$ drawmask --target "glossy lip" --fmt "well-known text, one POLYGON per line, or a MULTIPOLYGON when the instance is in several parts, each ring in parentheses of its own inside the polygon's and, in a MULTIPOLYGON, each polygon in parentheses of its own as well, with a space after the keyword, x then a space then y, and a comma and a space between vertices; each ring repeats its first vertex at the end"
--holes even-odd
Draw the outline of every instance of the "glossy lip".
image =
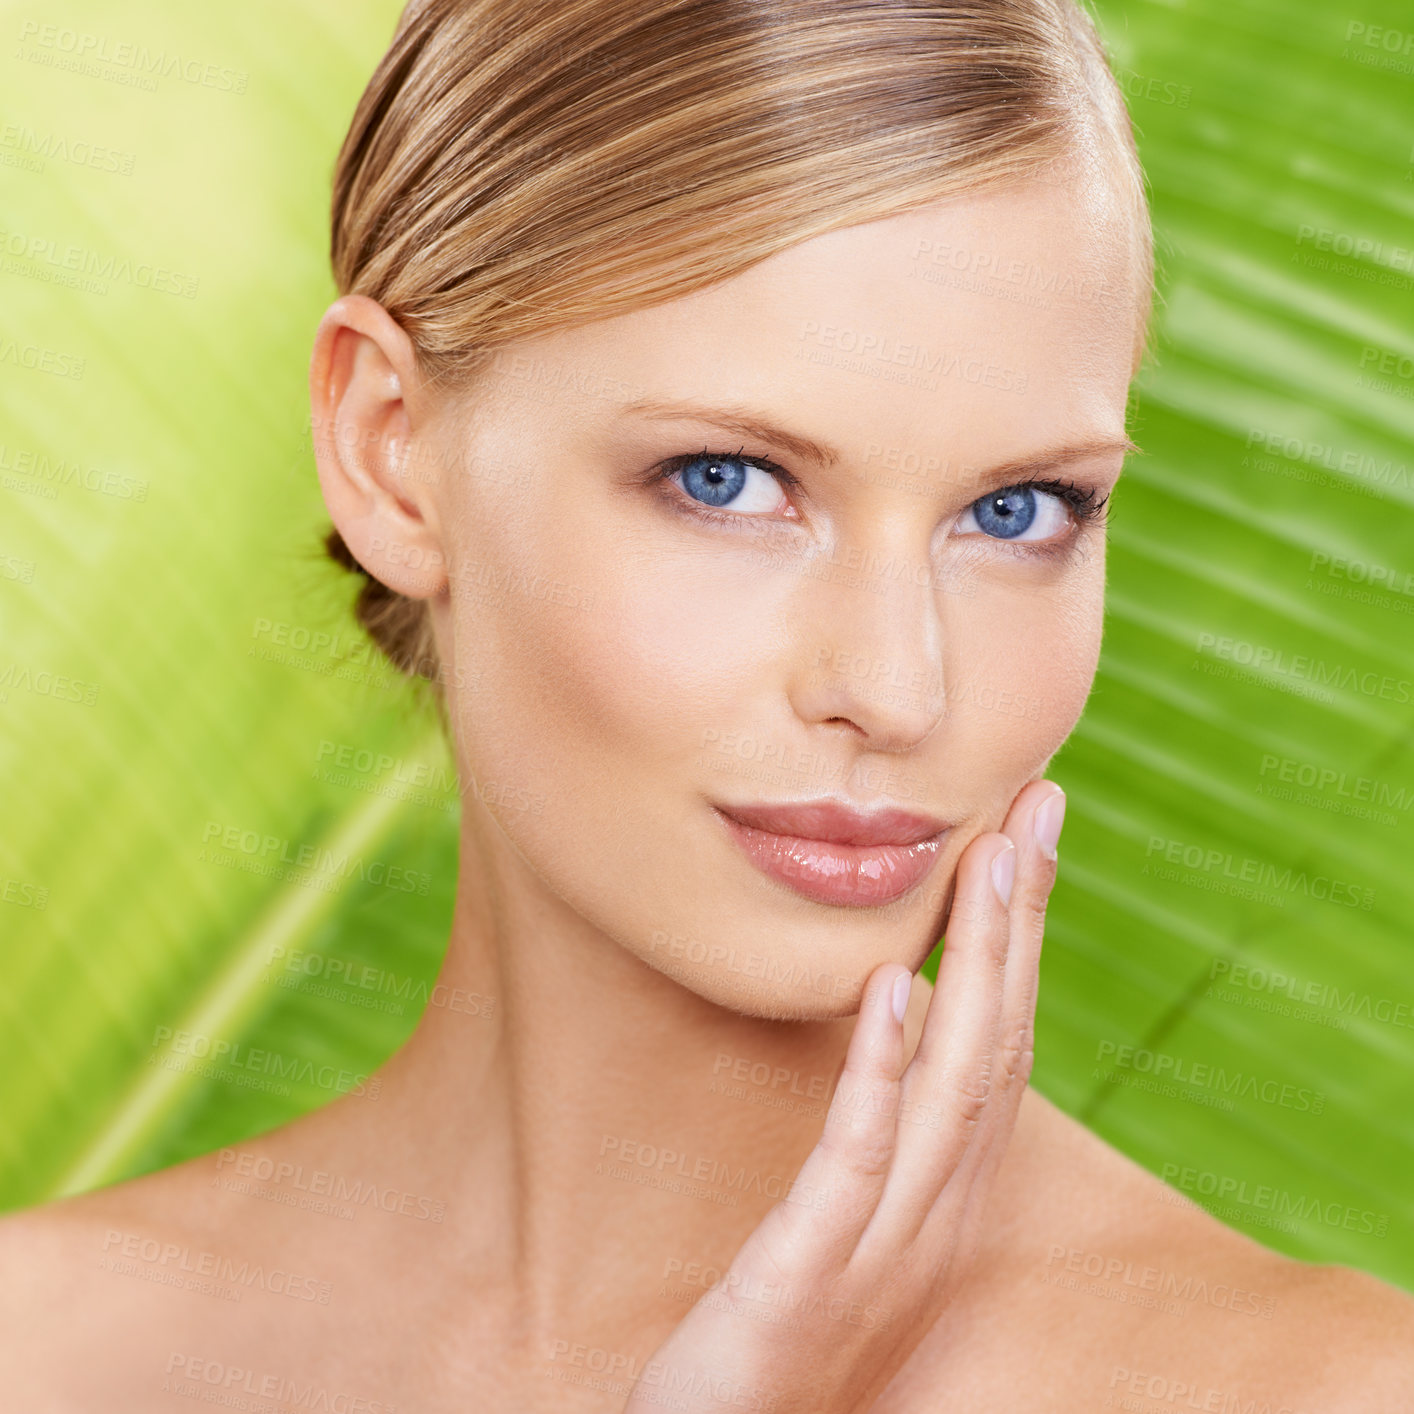
POLYGON ((889 902, 917 886, 932 868, 950 825, 937 819, 893 808, 863 813, 835 800, 821 800, 792 804, 718 805, 713 808, 739 846, 761 871, 813 901, 840 906, 868 907, 889 902))

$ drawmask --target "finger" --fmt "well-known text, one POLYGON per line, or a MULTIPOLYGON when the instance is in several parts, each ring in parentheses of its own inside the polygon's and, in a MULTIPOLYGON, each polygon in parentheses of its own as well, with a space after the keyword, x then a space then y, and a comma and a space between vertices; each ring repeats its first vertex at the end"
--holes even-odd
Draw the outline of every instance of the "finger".
POLYGON ((993 1091, 984 1130, 965 1155, 955 1175, 955 1182, 987 1184, 1003 1158, 1034 1063, 1035 1014, 1047 903, 1056 877, 1056 846, 1064 816, 1065 793, 1051 781, 1033 782, 1016 797, 1002 830, 1016 846, 1017 867, 1008 913, 1008 943, 993 1071, 993 1091))
POLYGON ((903 1062, 903 1015, 913 978, 908 969, 893 963, 877 968, 867 981, 862 1004, 820 1138, 802 1166, 788 1196, 770 1210, 738 1254, 732 1270, 755 1274, 759 1265, 766 1280, 779 1280, 785 1272, 800 1281, 818 1273, 843 1269, 876 1206, 895 1153, 899 1083, 903 1062))
POLYGON ((1021 794, 1003 829, 1016 844, 1018 867, 1010 906, 1009 943, 999 1042, 999 1059, 1016 1093, 1008 1097, 1016 1103, 1029 1080, 1034 1053, 1034 1023, 1047 907, 1057 874, 1057 844, 1064 817, 1066 798, 1063 789, 1050 782, 1038 782, 1021 794))
POLYGON ((992 1071, 1005 975, 1008 932, 1007 905, 1016 850, 1009 837, 995 832, 974 839, 960 859, 938 976, 917 1050, 902 1079, 896 1161, 863 1244, 882 1252, 895 1251, 916 1235, 981 1124, 992 1089, 992 1071))

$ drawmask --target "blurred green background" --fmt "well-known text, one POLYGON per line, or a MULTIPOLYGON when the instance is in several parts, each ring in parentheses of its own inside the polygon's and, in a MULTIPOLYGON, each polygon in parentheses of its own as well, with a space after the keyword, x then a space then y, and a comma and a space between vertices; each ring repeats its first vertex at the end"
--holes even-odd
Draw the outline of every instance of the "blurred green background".
MULTIPOLYGON (((274 1125, 362 1081, 414 1027, 444 949, 454 877, 457 798, 433 713, 368 652, 347 614, 354 582, 320 561, 315 540, 325 521, 308 443, 305 373, 312 331, 333 290, 325 258, 328 179, 345 123, 395 23, 393 0, 256 0, 240 5, 0 4, 0 1118, 0 1207, 26 1206, 174 1162, 274 1125), (299 1067, 295 1079, 248 1088, 239 1069, 172 1054, 176 1030, 270 1051, 299 1067), (142 49, 165 56, 154 79, 136 63, 142 49)), ((1299 1257, 1356 1265, 1414 1290, 1414 872, 1409 863, 1414 779, 1414 131, 1414 17, 1394 0, 1331 4, 1318 0, 1106 0, 1097 13, 1136 122, 1152 190, 1159 264, 1158 354, 1136 385, 1132 433, 1149 455, 1131 460, 1114 503, 1107 640, 1090 707, 1052 770, 1071 795, 1064 866, 1048 924, 1035 1085, 1119 1148, 1256 1239, 1299 1257)))

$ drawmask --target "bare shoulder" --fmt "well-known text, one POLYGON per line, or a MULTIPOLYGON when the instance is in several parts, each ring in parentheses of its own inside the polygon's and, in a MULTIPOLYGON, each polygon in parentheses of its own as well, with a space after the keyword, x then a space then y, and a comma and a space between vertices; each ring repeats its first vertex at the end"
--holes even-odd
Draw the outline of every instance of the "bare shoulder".
POLYGON ((0 1268, 8 1277, 0 1286, 0 1324, 6 1332, 0 1368, 10 1389, 24 1392, 22 1406, 37 1411, 94 1408, 83 1400, 115 1393, 110 1382, 91 1390, 86 1383, 102 1367, 107 1382, 125 1351, 148 1348, 155 1319, 178 1337, 200 1313, 190 1298, 193 1271, 181 1269, 181 1255, 216 1245, 230 1216, 212 1198, 206 1179, 213 1156, 205 1155, 171 1168, 6 1215, 0 1222, 0 1268))
POLYGON ((908 1398, 879 1405, 880 1414, 928 1408, 963 1409, 990 1402, 1068 1410, 1121 1409, 1150 1414, 1182 1408, 1276 1414, 1345 1414, 1414 1411, 1414 1298, 1372 1275, 1339 1265, 1302 1262, 1277 1253, 1221 1222, 1030 1089, 989 1204, 989 1224, 974 1279, 902 1371, 908 1398))
POLYGON ((18 1407, 40 1414, 85 1414, 94 1409, 151 1411, 173 1378, 172 1352, 210 1347, 214 1336, 247 1326, 252 1315, 248 1276, 255 1270, 263 1287, 272 1284, 270 1261, 281 1237, 264 1217, 270 1205, 236 1200, 221 1186, 221 1152, 213 1152, 153 1173, 0 1217, 0 1306, 0 1379, 18 1407))
POLYGON ((1088 1332, 1092 1348, 1102 1346, 1105 1392, 1150 1402, 1183 1385, 1215 1406, 1324 1411, 1414 1409, 1414 1298, 1375 1277, 1344 1266, 1304 1262, 1278 1253, 1215 1218, 1035 1092, 1029 1090, 997 1199, 1013 1223, 1013 1275, 1021 1275, 1042 1309, 1088 1332))
POLYGON ((95 1352, 124 1345, 136 1308, 126 1282, 112 1279, 106 1235, 119 1227, 149 1227, 139 1213, 155 1210, 155 1194, 150 1208, 148 1194, 155 1185, 146 1178, 12 1213, 0 1220, 0 1269, 7 1277, 0 1285, 0 1325, 6 1337, 0 1349, 0 1377, 18 1406, 45 1414, 74 1414, 111 1393, 86 1375, 84 1366, 101 1361, 79 1361, 86 1344, 95 1352))
POLYGON ((159 1223, 165 1227, 180 1223, 189 1206, 184 1195, 192 1186, 188 1164, 15 1212, 0 1217, 0 1263, 12 1279, 0 1292, 7 1318, 32 1326, 43 1317, 49 1297, 74 1296, 94 1285, 92 1274, 105 1268, 104 1257, 127 1231, 142 1231, 159 1223))

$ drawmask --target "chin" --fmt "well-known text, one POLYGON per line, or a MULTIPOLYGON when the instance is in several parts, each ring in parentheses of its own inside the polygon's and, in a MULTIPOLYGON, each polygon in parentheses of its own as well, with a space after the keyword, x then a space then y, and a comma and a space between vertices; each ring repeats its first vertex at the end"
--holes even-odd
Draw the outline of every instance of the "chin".
POLYGON ((670 927, 656 928, 633 950, 653 968, 709 1002, 746 1016, 779 1020, 822 1021, 857 1015, 869 975, 884 962, 900 962, 915 973, 937 944, 954 887, 951 868, 945 876, 941 870, 891 904, 873 908, 833 908, 805 900, 763 880, 761 886, 785 896, 770 899, 772 907, 724 909, 735 920, 724 928, 722 913, 711 919, 684 918, 670 927))

